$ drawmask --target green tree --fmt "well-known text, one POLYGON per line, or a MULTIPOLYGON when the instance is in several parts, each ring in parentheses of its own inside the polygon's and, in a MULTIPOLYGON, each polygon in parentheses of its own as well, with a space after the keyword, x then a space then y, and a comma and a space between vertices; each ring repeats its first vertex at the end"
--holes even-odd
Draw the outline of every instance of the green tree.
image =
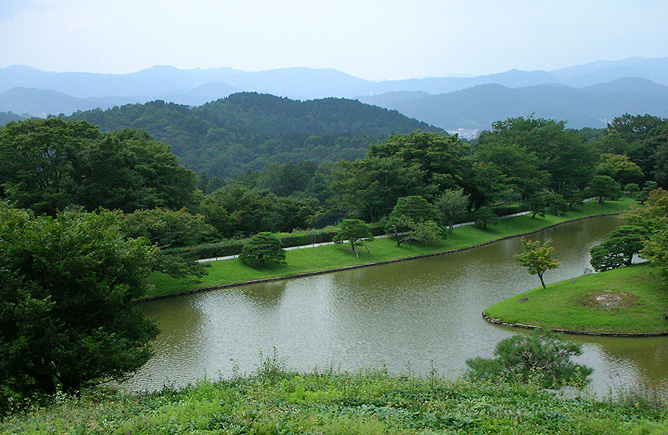
POLYGON ((279 239, 274 234, 267 232, 261 232, 251 237, 249 241, 243 246, 242 251, 239 257, 242 262, 247 265, 257 267, 263 267, 280 263, 285 260, 285 252, 279 239))
POLYGON ((19 122, 9 122, 0 132, 0 182, 7 198, 20 207, 29 208, 38 213, 46 213, 52 215, 72 204, 77 187, 74 178, 83 154, 91 142, 100 138, 100 133, 96 127, 84 121, 70 122, 57 118, 31 119, 19 122))
POLYGON ((390 213, 400 197, 415 195, 426 196, 430 190, 425 185, 423 179, 424 173, 417 164, 407 166, 404 161, 397 157, 384 158, 373 156, 351 162, 339 162, 332 172, 333 179, 332 189, 335 193, 335 202, 338 208, 357 218, 361 218, 373 222, 379 221, 381 217, 386 216, 390 213))
POLYGON ((506 190, 514 191, 525 200, 548 186, 550 175, 546 170, 541 169, 541 162, 535 153, 516 143, 507 143, 500 139, 496 141, 489 140, 478 145, 475 150, 475 161, 491 164, 501 175, 501 179, 496 182, 504 186, 506 190))
POLYGON ((621 193, 621 187, 615 180, 608 176, 604 175, 598 175, 593 177, 591 181, 588 185, 589 192, 596 197, 598 197, 598 202, 603 203, 605 199, 618 199, 621 193))
POLYGON ((640 254, 643 258, 647 259, 660 270, 665 279, 668 279, 668 192, 661 188, 650 192, 645 206, 633 209, 625 215, 626 220, 629 224, 640 226, 647 232, 648 238, 640 254))
POLYGON ((478 358, 470 359, 465 362, 469 368, 469 376, 475 379, 497 381, 506 381, 535 384, 543 388, 557 389, 567 385, 571 386, 582 387, 589 381, 588 377, 594 369, 572 362, 571 357, 581 355, 581 347, 577 343, 562 340, 560 335, 539 330, 527 335, 515 335, 498 342, 494 352, 495 358, 490 359, 478 358))
POLYGON ((446 189, 437 199, 434 204, 441 213, 443 222, 447 225, 449 234, 452 234, 454 225, 466 215, 469 202, 469 195, 465 194, 463 188, 458 189, 446 189))
POLYGON ((487 226, 495 224, 498 222, 498 218, 494 212, 494 211, 487 207, 482 207, 475 211, 474 215, 475 221, 475 225, 482 229, 482 230, 486 230, 487 226))
POLYGON ((526 239, 522 239, 521 243, 523 248, 521 253, 515 256, 522 267, 525 267, 531 275, 538 275, 543 288, 546 288, 543 277, 544 273, 548 270, 556 269, 561 262, 552 258, 554 252, 554 248, 550 246, 550 241, 543 244, 538 240, 533 241, 526 239))
POLYGON ((643 249, 647 237, 647 233, 645 229, 639 226, 627 225, 622 225, 611 232, 601 244, 593 247, 590 251, 591 255, 590 265, 597 271, 605 271, 632 264, 633 256, 638 253, 643 249))
POLYGON ((373 240, 373 237, 369 228, 368 224, 358 219, 344 219, 339 226, 339 231, 332 240, 336 243, 343 243, 347 241, 349 243, 357 258, 360 258, 356 246, 364 246, 366 250, 370 253, 369 249, 364 242, 366 240, 373 240))
POLYGON ((565 122, 539 118, 527 117, 519 117, 493 123, 491 131, 483 131, 478 140, 478 146, 482 147, 490 143, 502 143, 520 146, 536 156, 540 162, 538 170, 546 171, 551 175, 549 180, 551 189, 559 194, 565 185, 573 184, 583 189, 591 178, 596 157, 593 147, 585 143, 582 137, 577 132, 565 129, 565 122))
POLYGON ((599 159, 599 162, 596 168, 598 175, 605 175, 609 176, 622 185, 634 182, 641 182, 645 176, 639 166, 630 160, 628 156, 615 154, 602 154, 599 159))
MULTIPOLYGON (((421 196, 414 195, 400 198, 394 208, 390 215, 386 230, 392 231, 395 235, 397 245, 400 246, 402 242, 410 240, 419 241, 432 241, 435 235, 430 232, 434 227, 438 228, 434 221, 437 219, 437 214, 434 206, 421 196), (434 224, 427 224, 429 222, 434 224)), ((438 230, 436 230, 436 238, 438 238, 438 230)))
POLYGON ((381 144, 371 146, 367 157, 390 158, 396 158, 402 160, 405 166, 417 166, 423 175, 423 184, 441 190, 448 188, 456 188, 461 185, 470 165, 468 158, 469 151, 467 145, 456 136, 446 136, 434 133, 416 131, 409 134, 401 135, 393 135, 381 144))
POLYGON ((108 379, 122 379, 145 363, 151 355, 150 342, 157 336, 157 327, 148 319, 133 301, 143 295, 147 288, 146 279, 155 260, 155 250, 143 239, 128 239, 118 230, 117 215, 104 211, 92 214, 59 211, 55 217, 32 217, 29 212, 0 204, 0 250, 4 253, 0 259, 0 381, 8 390, 24 396, 43 393, 50 394, 60 391, 74 395, 84 386, 108 379))

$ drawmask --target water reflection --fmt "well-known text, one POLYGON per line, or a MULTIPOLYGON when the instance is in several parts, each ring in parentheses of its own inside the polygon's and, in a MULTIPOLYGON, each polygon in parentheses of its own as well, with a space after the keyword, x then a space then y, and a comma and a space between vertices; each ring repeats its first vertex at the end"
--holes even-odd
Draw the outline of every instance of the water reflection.
MULTIPOLYGON (((477 249, 454 254, 292 280, 235 288, 146 304, 146 311, 159 322, 163 331, 156 343, 157 354, 126 386, 133 389, 154 389, 166 383, 183 385, 204 377, 231 376, 236 365, 245 373, 252 371, 260 361, 259 352, 271 353, 274 346, 292 368, 304 371, 332 368, 349 370, 384 366, 395 372, 411 371, 426 373, 433 368, 443 375, 457 377, 465 368, 465 360, 476 356, 490 357, 498 341, 519 331, 490 325, 481 319, 481 311, 494 303, 539 285, 538 280, 518 265, 513 256, 521 250, 520 239, 512 239, 477 249)), ((668 380, 668 367, 662 363, 667 357, 668 339, 623 339, 571 337, 584 344, 583 362, 595 368, 594 387, 600 394, 625 383, 659 385, 668 380)), ((541 240, 552 239, 561 267, 544 275, 548 283, 581 275, 589 265, 589 249, 620 222, 615 218, 601 218, 560 226, 532 236, 541 240)))

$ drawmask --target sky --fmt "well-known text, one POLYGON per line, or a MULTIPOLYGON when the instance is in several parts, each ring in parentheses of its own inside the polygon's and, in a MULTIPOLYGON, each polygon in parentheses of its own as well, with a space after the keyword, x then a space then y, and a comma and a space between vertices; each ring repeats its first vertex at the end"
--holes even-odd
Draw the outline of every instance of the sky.
POLYGON ((531 70, 551 70, 598 60, 618 60, 634 57, 668 57, 668 1, 662 0, 339 0, 0 0, 0 66, 25 65, 45 70, 108 73, 130 73, 156 65, 171 65, 182 69, 227 67, 248 71, 293 67, 332 68, 369 80, 478 75, 497 73, 512 69, 531 70))

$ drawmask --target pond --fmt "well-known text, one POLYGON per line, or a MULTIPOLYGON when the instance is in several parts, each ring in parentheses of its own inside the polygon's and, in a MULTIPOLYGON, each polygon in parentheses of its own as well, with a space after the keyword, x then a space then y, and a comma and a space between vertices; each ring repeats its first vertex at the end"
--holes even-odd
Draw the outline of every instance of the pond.
MULTIPOLYGON (((276 352, 290 368, 301 371, 348 370, 385 367, 395 373, 427 373, 432 370, 448 378, 463 374, 466 359, 478 356, 491 357, 496 342, 521 331, 489 324, 482 319, 481 312, 489 305, 540 285, 538 279, 519 266, 513 256, 521 250, 520 238, 515 238, 459 253, 291 280, 239 287, 152 302, 142 305, 148 315, 156 319, 162 331, 155 344, 156 355, 124 386, 131 390, 157 390, 163 385, 184 386, 204 377, 215 378, 249 373, 256 369, 262 359, 276 352)), ((569 336, 572 340, 582 343, 584 352, 578 361, 595 368, 592 387, 597 394, 604 394, 624 386, 665 387, 668 381, 668 337, 650 338, 601 338, 569 336)), ((616 217, 601 217, 566 224, 534 234, 531 238, 543 240, 552 239, 561 267, 544 275, 547 283, 579 276, 589 271, 589 249, 621 222, 616 217)))

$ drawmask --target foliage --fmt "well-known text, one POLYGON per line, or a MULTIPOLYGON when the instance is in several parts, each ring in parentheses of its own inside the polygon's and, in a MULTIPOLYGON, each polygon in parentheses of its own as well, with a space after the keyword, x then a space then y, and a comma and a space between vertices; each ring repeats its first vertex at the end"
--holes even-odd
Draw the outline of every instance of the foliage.
POLYGON ((386 228, 394 233, 396 239, 397 245, 401 245, 402 241, 412 240, 420 242, 436 240, 439 236, 429 233, 435 227, 438 234, 438 228, 434 221, 437 217, 436 211, 433 205, 428 202, 424 197, 415 195, 406 197, 399 198, 389 218, 386 228), (430 221, 433 224, 425 224, 430 221))
POLYGON ((290 231, 297 228, 310 228, 317 220, 321 211, 318 200, 314 198, 293 196, 285 197, 278 197, 270 191, 253 188, 237 184, 230 184, 205 197, 202 202, 200 209, 206 223, 213 226, 221 237, 249 236, 258 232, 273 232, 290 231))
POLYGON ((398 159, 403 162, 404 166, 416 166, 423 175, 423 185, 432 186, 438 191, 448 188, 455 188, 461 184, 467 172, 468 166, 468 146, 456 136, 446 136, 436 133, 415 131, 408 134, 391 136, 383 143, 371 146, 367 158, 379 158, 383 159, 392 158, 398 159))
POLYGON ((627 155, 609 154, 605 153, 600 156, 596 169, 598 175, 605 175, 609 176, 622 185, 625 185, 629 183, 643 181, 644 175, 639 166, 630 160, 627 155))
POLYGON ((469 195, 465 195, 463 188, 457 189, 446 189, 436 200, 434 206, 442 213, 442 220, 448 227, 448 232, 452 235, 454 224, 460 221, 466 214, 469 203, 469 195))
POLYGON ((115 133, 100 133, 96 127, 84 121, 66 121, 60 118, 33 119, 9 124, 0 131, 0 184, 6 198, 22 207, 51 215, 72 205, 82 206, 89 211, 102 207, 130 212, 144 208, 162 207, 173 209, 193 206, 198 199, 195 189, 196 181, 195 174, 179 165, 168 147, 154 140, 144 132, 128 129, 115 133))
POLYGON ((568 385, 583 387, 588 381, 587 377, 592 373, 592 369, 582 365, 574 363, 570 357, 581 355, 581 346, 573 342, 563 341, 561 336, 541 330, 537 330, 528 335, 517 335, 504 339, 497 343, 494 353, 495 358, 491 359, 478 358, 466 360, 470 370, 469 375, 476 379, 498 381, 514 381, 535 384, 543 388, 555 389, 568 385))
POLYGON ((393 134, 404 134, 419 129, 427 131, 443 131, 393 111, 363 104, 355 100, 331 98, 301 102, 265 94, 249 93, 239 93, 196 107, 192 107, 160 101, 126 105, 105 110, 97 110, 75 113, 70 119, 86 120, 99 126, 103 132, 114 131, 129 127, 143 129, 162 142, 169 145, 185 166, 210 177, 226 178, 251 170, 258 170, 270 163, 281 163, 309 161, 317 163, 342 159, 350 161, 363 156, 367 152, 369 144, 393 134))
POLYGON ((180 248, 199 244, 210 239, 215 232, 214 228, 204 222, 204 217, 199 214, 192 214, 183 209, 177 211, 166 209, 150 209, 146 210, 138 210, 130 214, 123 215, 120 221, 121 230, 129 237, 135 238, 144 237, 160 249, 154 269, 168 274, 174 277, 181 277, 187 275, 201 276, 206 273, 203 264, 193 261, 199 258, 180 254, 188 251, 175 252, 173 248, 180 248))
POLYGON ((346 241, 351 244, 351 248, 355 253, 356 257, 360 257, 359 256, 356 246, 364 246, 367 251, 370 252, 364 240, 373 240, 373 237, 367 223, 357 219, 344 219, 339 226, 339 230, 333 240, 336 243, 342 243, 346 241))
POLYGON ((432 219, 427 221, 420 222, 409 225, 409 230, 403 240, 406 241, 424 244, 434 244, 444 238, 440 227, 432 219))
MULTIPOLYGON (((287 265, 280 268, 254 269, 243 266, 238 260, 209 262, 208 274, 197 281, 191 280, 176 280, 161 274, 154 274, 152 280, 155 285, 150 297, 196 289, 243 282, 265 278, 283 277, 306 273, 322 271, 383 261, 388 261, 420 255, 432 254, 452 249, 465 248, 506 237, 539 230, 543 228, 573 219, 603 214, 620 213, 627 209, 633 202, 630 198, 625 198, 617 202, 600 204, 596 202, 588 202, 576 210, 570 211, 564 216, 547 216, 541 220, 533 219, 529 216, 519 216, 499 221, 494 231, 482 231, 474 226, 464 226, 454 229, 454 236, 438 243, 427 245, 416 245, 410 250, 397 247, 395 242, 389 238, 376 238, 373 242, 369 242, 372 253, 363 257, 357 258, 337 246, 326 245, 307 249, 297 249, 286 252, 287 265)), ((382 234, 383 227, 371 225, 372 234, 382 234)), ((325 230, 323 237, 339 231, 333 227, 325 230)), ((230 248, 240 248, 239 241, 230 241, 230 248)), ((304 242, 310 240, 307 234, 298 238, 304 242)), ((213 257, 217 255, 205 255, 199 258, 213 257)), ((214 244, 213 249, 218 249, 214 244)))
POLYGON ((280 240, 274 234, 267 232, 262 232, 253 236, 244 246, 239 257, 244 264, 257 267, 263 267, 283 262, 285 259, 285 251, 282 246, 280 240))
POLYGON ((139 368, 151 355, 149 343, 158 334, 155 325, 146 318, 132 300, 142 297, 147 289, 146 279, 155 260, 155 251, 142 239, 127 239, 119 232, 116 214, 104 211, 94 214, 62 212, 53 217, 32 217, 30 213, 0 204, 0 249, 3 253, 0 267, 0 386, 24 396, 62 391, 66 393, 77 393, 81 387, 106 379, 120 379, 139 368))
POLYGON ((538 275, 543 288, 546 288, 543 277, 544 273, 548 270, 556 269, 559 265, 559 261, 552 258, 554 252, 554 248, 550 246, 550 241, 543 244, 538 240, 533 241, 528 239, 522 239, 522 252, 516 256, 517 259, 521 266, 525 267, 531 275, 538 275))
MULTIPOLYGON (((567 184, 573 184, 582 189, 590 180, 596 158, 594 149, 586 144, 581 136, 571 130, 566 130, 564 121, 518 117, 492 123, 492 131, 483 131, 478 140, 478 146, 483 148, 489 144, 499 143, 512 148, 518 146, 535 155, 541 163, 536 169, 550 173, 549 187, 558 194, 567 184)), ((525 166, 530 155, 523 156, 517 153, 519 149, 515 148, 514 156, 525 166)), ((523 177, 522 172, 514 174, 507 172, 510 176, 523 177)), ((532 163, 525 167, 534 171, 532 163)), ((513 161, 508 164, 514 165, 513 161)), ((531 189, 525 192, 530 193, 531 189)))
POLYGON ((480 207, 474 214, 475 222, 476 226, 477 226, 483 230, 486 230, 488 225, 493 225, 498 222, 498 218, 494 212, 490 208, 486 207, 480 207))
POLYGON ((590 262, 593 268, 597 271, 603 271, 625 266, 631 265, 633 256, 641 251, 647 237, 647 233, 645 229, 639 226, 626 225, 622 225, 611 232, 601 244, 593 247, 590 252, 591 256, 590 262))
POLYGON ((587 186, 592 195, 598 198, 599 203, 603 203, 605 199, 609 199, 613 200, 618 199, 621 193, 621 186, 613 179, 606 175, 595 175, 587 186))
POLYGON ((379 221, 381 217, 389 215, 399 198, 414 195, 427 195, 429 190, 424 184, 423 179, 425 175, 418 165, 406 166, 403 160, 396 157, 381 158, 369 156, 353 162, 339 162, 332 172, 333 179, 332 188, 335 194, 334 200, 338 209, 343 210, 353 217, 365 219, 372 222, 379 221))
POLYGON ((353 373, 328 371, 324 372, 297 373, 286 369, 272 360, 262 365, 256 374, 219 381, 204 380, 183 389, 167 388, 160 392, 136 395, 127 393, 87 394, 76 400, 62 400, 49 407, 11 416, 0 423, 0 432, 11 434, 28 433, 37 435, 56 432, 77 434, 126 433, 145 435, 161 433, 184 434, 224 433, 229 434, 368 434, 407 435, 442 433, 499 435, 504 434, 542 435, 549 433, 564 435, 637 434, 659 434, 668 429, 663 402, 651 402, 636 395, 603 401, 583 395, 573 399, 516 383, 494 384, 445 379, 436 374, 431 376, 400 375, 371 369, 353 373))
POLYGON ((657 266, 665 278, 668 279, 668 192, 660 188, 649 194, 646 206, 642 208, 637 208, 627 213, 626 218, 630 224, 642 227, 648 233, 648 239, 645 243, 644 247, 640 253, 642 257, 647 259, 657 266))

